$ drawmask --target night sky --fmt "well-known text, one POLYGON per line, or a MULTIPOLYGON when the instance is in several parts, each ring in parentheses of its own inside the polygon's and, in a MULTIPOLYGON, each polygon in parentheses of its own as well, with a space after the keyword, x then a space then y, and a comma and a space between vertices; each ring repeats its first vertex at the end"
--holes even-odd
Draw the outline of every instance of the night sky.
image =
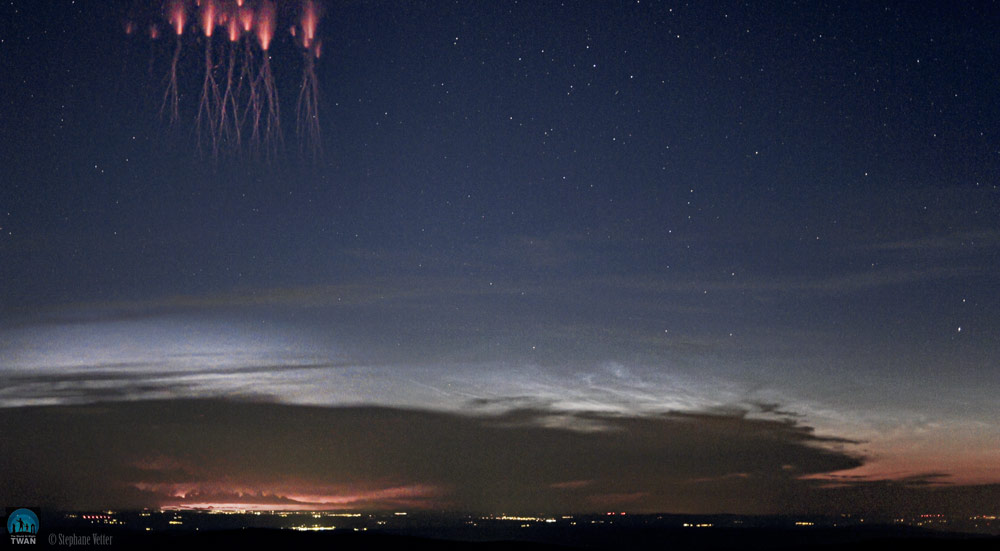
MULTIPOLYGON (((809 512, 957 510, 993 514, 1000 499, 1000 129, 999 7, 993 3, 449 2, 324 1, 318 28, 319 58, 302 53, 301 2, 279 2, 270 57, 282 125, 270 146, 226 145, 214 152, 197 122, 207 43, 193 1, 187 2, 177 73, 179 121, 162 111, 177 39, 159 0, 14 0, 0 6, 0 467, 0 503, 74 508, 236 505, 303 509, 440 508, 489 512, 809 512), (315 60, 319 141, 296 133, 296 107, 307 59, 315 60)), ((211 40, 212 76, 224 90, 229 45, 221 22, 211 40)))

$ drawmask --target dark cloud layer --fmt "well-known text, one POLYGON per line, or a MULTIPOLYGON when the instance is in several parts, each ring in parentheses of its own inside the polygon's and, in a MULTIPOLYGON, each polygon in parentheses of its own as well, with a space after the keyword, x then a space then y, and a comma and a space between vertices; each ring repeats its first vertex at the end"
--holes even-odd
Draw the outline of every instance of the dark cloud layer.
POLYGON ((879 507, 879 499, 912 492, 924 482, 875 485, 847 480, 838 484, 801 477, 856 467, 862 463, 847 440, 818 436, 794 419, 760 419, 740 410, 713 412, 674 412, 645 417, 555 411, 540 406, 479 415, 371 407, 330 408, 219 400, 177 400, 108 403, 84 406, 35 407, 0 410, 1 467, 7 478, 2 497, 4 501, 81 508, 157 506, 166 504, 239 503, 341 507, 438 507, 489 512, 534 511, 560 512, 617 509, 639 511, 763 513, 827 508, 826 498, 844 507, 879 507))
MULTIPOLYGON (((57 401, 62 404, 78 404, 115 399, 140 399, 169 396, 179 398, 197 396, 212 396, 212 391, 192 380, 201 376, 224 377, 246 377, 261 374, 275 375, 293 371, 343 369, 347 364, 324 363, 272 364, 229 366, 213 366, 209 368, 181 369, 170 369, 165 362, 120 362, 91 366, 86 370, 70 371, 53 370, 40 374, 12 374, 0 381, 0 401, 57 401)), ((260 397, 266 393, 255 393, 260 397)))

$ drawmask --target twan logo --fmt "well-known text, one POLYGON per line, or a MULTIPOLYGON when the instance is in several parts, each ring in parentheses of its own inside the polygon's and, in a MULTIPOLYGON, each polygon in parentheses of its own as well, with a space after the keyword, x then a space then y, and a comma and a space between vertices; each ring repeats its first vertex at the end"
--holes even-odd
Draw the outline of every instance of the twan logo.
POLYGON ((7 525, 7 530, 10 535, 12 544, 35 544, 39 524, 37 515, 30 509, 22 508, 16 510, 8 516, 7 525))

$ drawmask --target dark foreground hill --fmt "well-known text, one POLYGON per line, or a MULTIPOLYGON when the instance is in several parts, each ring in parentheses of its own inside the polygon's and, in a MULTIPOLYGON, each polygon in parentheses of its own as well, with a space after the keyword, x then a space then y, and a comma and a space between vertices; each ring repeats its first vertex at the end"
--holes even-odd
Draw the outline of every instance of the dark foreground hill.
POLYGON ((452 551, 466 549, 488 551, 500 550, 563 551, 577 549, 682 550, 787 550, 810 549, 835 551, 840 549, 865 550, 905 549, 909 551, 932 550, 1000 550, 1000 537, 938 533, 891 527, 867 527, 863 529, 821 529, 812 531, 752 528, 687 531, 677 529, 576 534, 553 532, 540 539, 522 539, 514 536, 488 541, 459 540, 427 535, 408 535, 372 532, 332 532, 314 533, 264 529, 228 530, 166 534, 126 532, 116 534, 114 544, 147 549, 238 548, 253 546, 265 549, 324 549, 349 550, 392 549, 452 551))

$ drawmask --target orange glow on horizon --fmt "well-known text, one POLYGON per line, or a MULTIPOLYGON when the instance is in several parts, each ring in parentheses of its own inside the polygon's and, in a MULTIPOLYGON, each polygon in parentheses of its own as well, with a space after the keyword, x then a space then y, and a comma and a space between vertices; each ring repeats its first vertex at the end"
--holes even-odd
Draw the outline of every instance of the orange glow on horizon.
POLYGON ((314 511, 321 510, 309 504, 269 503, 237 502, 202 502, 200 503, 188 503, 181 505, 165 505, 159 508, 165 510, 175 510, 179 511, 192 510, 207 510, 232 512, 245 511, 314 511))
POLYGON ((854 469, 809 475, 802 478, 827 482, 834 486, 860 481, 873 481, 886 480, 904 482, 908 479, 923 480, 933 486, 975 485, 1000 483, 1000 475, 995 466, 1000 463, 1000 450, 983 444, 981 438, 971 434, 951 434, 946 436, 928 435, 924 438, 908 438, 884 442, 876 454, 867 458, 864 464, 854 469), (944 476, 928 476, 927 473, 942 473, 944 476))
POLYGON ((421 484, 362 490, 349 487, 333 487, 326 485, 295 484, 291 487, 287 484, 266 484, 258 488, 236 487, 228 484, 196 483, 134 483, 134 487, 141 490, 158 493, 164 496, 164 502, 159 506, 164 509, 194 510, 199 509, 226 510, 340 510, 362 508, 397 508, 402 505, 411 508, 425 508, 438 505, 430 499, 442 493, 437 487, 421 484))

